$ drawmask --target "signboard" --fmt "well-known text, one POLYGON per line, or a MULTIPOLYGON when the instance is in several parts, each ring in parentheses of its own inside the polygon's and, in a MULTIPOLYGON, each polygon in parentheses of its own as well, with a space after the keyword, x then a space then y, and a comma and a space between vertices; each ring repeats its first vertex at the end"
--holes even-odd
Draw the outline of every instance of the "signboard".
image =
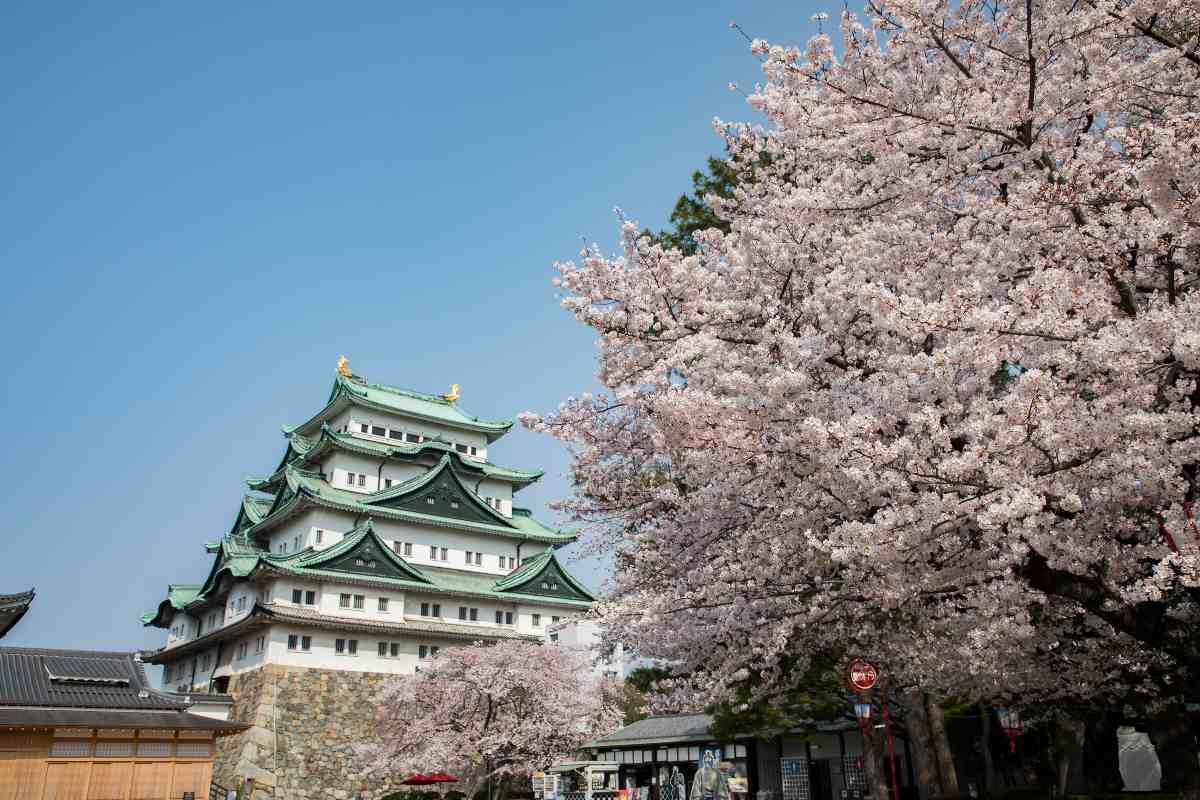
POLYGON ((850 662, 847 671, 848 682, 851 688, 860 692, 866 692, 874 687, 878 679, 878 669, 872 664, 862 659, 856 658, 850 662))

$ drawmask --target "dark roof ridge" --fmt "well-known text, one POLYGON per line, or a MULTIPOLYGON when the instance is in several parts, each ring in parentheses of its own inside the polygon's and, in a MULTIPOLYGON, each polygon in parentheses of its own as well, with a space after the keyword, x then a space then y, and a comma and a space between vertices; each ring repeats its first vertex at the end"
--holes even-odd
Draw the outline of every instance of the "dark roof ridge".
POLYGON ((107 651, 54 648, 22 647, 0 646, 0 653, 5 653, 17 655, 47 656, 86 657, 95 657, 115 659, 129 657, 138 655, 142 650, 131 650, 107 651))

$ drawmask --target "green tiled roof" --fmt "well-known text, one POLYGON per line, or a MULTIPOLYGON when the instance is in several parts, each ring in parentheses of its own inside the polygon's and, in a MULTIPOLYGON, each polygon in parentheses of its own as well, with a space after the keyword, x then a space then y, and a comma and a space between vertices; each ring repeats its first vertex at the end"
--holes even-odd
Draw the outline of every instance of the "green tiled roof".
POLYGON ((293 429, 303 434, 314 435, 322 424, 349 404, 447 425, 456 428, 484 433, 489 441, 493 441, 508 431, 513 424, 511 420, 492 421, 482 420, 461 410, 455 402, 436 395, 429 395, 382 384, 370 383, 361 378, 337 375, 325 408, 309 420, 293 429))
POLYGON ((450 453, 456 460, 458 466, 472 472, 482 471, 486 476, 527 484, 536 481, 545 473, 541 470, 521 470, 463 456, 449 443, 431 440, 417 444, 384 443, 363 439, 350 434, 336 432, 324 423, 319 432, 310 438, 293 431, 288 433, 289 449, 280 465, 280 468, 297 457, 307 461, 317 458, 331 446, 371 456, 410 461, 427 454, 437 458, 444 453, 450 453))
MULTIPOLYGON (((370 495, 343 490, 329 485, 319 473, 303 471, 289 466, 283 470, 284 483, 271 512, 259 523, 243 531, 247 536, 256 536, 271 528, 307 503, 343 510, 357 515, 399 520, 428 525, 496 534, 507 538, 526 539, 544 543, 565 544, 575 540, 576 534, 557 530, 535 520, 527 509, 514 508, 512 517, 504 517, 493 512, 494 522, 477 522, 379 505, 377 499, 401 487, 395 487, 370 495)), ((491 509, 480 500, 483 508, 491 509)), ((399 486, 408 486, 410 481, 399 486)))
POLYGON ((349 532, 336 544, 320 550, 308 548, 288 554, 271 553, 237 536, 230 535, 223 539, 208 578, 203 585, 171 585, 168 599, 163 602, 157 612, 143 615, 143 624, 166 627, 168 612, 208 599, 224 575, 246 577, 259 570, 311 578, 378 585, 429 592, 516 602, 535 602, 579 608, 589 608, 594 598, 561 568, 551 551, 539 555, 511 574, 498 580, 494 575, 438 568, 419 569, 394 552, 380 537, 369 520, 364 524, 349 532), (339 564, 365 544, 370 540, 376 562, 383 559, 392 569, 369 570, 365 567, 351 573, 339 564), (578 594, 563 592, 547 593, 530 584, 552 566, 578 594))
POLYGON ((142 620, 145 626, 160 620, 160 625, 165 627, 167 615, 173 611, 182 609, 199 595, 203 587, 195 584, 168 584, 167 598, 161 602, 157 610, 143 615, 142 620))

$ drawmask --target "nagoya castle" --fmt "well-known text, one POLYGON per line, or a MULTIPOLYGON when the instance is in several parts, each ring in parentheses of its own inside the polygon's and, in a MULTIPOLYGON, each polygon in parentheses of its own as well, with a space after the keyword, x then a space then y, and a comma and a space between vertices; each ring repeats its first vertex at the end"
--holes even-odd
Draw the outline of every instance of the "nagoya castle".
POLYGON ((595 598, 562 566, 554 551, 576 537, 537 521, 528 509, 514 506, 514 494, 540 478, 543 472, 499 466, 488 459, 489 447, 511 429, 512 421, 484 421, 461 410, 457 385, 444 395, 430 395, 366 381, 341 358, 327 403, 309 420, 283 430, 287 447, 271 474, 249 480, 229 532, 204 546, 212 556, 212 568, 200 583, 169 584, 164 600, 142 622, 166 631, 165 646, 144 656, 148 663, 162 665, 165 690, 226 694, 233 698, 232 718, 255 726, 223 743, 214 780, 227 786, 251 776, 287 798, 324 797, 376 787, 348 786, 353 746, 373 738, 375 694, 390 675, 413 673, 442 647, 502 639, 553 640, 568 618, 590 608, 595 598))

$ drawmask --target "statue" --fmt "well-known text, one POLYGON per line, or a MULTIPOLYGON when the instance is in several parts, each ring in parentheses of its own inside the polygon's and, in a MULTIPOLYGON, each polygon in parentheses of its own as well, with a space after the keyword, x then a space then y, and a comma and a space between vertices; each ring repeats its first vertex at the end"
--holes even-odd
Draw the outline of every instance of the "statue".
POLYGON ((716 767, 716 752, 712 750, 704 750, 701 765, 697 772, 693 782, 690 795, 691 800, 731 800, 731 794, 727 779, 716 767))
POLYGON ((348 359, 343 355, 337 359, 337 371, 339 375, 346 377, 351 377, 353 374, 348 365, 348 359))
POLYGON ((459 384, 455 383, 450 386, 449 392, 443 395, 443 398, 448 401, 453 402, 457 401, 460 396, 459 384))

